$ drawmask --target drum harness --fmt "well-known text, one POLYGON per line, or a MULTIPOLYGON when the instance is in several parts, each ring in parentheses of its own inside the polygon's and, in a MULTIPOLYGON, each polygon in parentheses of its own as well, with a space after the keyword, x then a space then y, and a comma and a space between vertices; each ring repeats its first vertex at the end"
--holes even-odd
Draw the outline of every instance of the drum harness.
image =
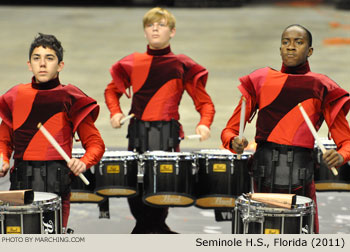
POLYGON ((177 147, 179 143, 180 139, 179 134, 180 129, 180 125, 177 120, 172 119, 169 121, 144 121, 134 118, 132 118, 128 128, 129 148, 135 152, 143 153, 143 152, 155 150, 174 151, 177 147))
MULTIPOLYGON (((288 180, 288 193, 292 193, 293 175, 293 165, 295 157, 296 150, 298 150, 298 147, 280 145, 268 142, 262 144, 263 148, 262 151, 262 155, 265 155, 271 152, 271 179, 269 187, 270 194, 274 191, 275 187, 276 172, 276 168, 278 167, 279 162, 285 163, 289 170, 288 180), (281 159, 281 154, 286 154, 286 158, 281 159)), ((264 162, 266 162, 266 160, 262 158, 265 161, 257 160, 259 166, 253 168, 257 174, 253 177, 257 177, 257 184, 258 192, 261 192, 262 188, 262 179, 267 176, 267 168, 268 168, 264 162)), ((299 169, 297 166, 298 172, 298 178, 301 182, 300 186, 302 186, 302 195, 305 195, 305 188, 307 180, 307 172, 308 174, 307 168, 300 167, 299 169)), ((258 160, 261 156, 257 156, 258 160)))

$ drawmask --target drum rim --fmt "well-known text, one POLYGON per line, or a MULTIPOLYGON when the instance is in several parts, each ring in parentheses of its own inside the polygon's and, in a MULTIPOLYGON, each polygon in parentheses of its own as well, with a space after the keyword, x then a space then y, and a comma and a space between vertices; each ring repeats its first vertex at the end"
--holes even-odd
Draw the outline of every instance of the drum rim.
POLYGON ((137 157, 138 153, 137 152, 124 150, 120 151, 106 150, 103 155, 109 154, 112 153, 120 153, 127 154, 124 156, 131 156, 136 155, 137 157))
POLYGON ((31 204, 21 205, 15 205, 5 204, 0 206, 0 215, 3 214, 19 214, 17 213, 27 214, 38 213, 43 212, 48 209, 53 210, 51 209, 57 210, 61 208, 61 197, 56 194, 48 192, 40 192, 34 191, 34 199, 32 203, 31 204), (49 199, 35 200, 35 194, 40 195, 51 195, 56 197, 54 197, 49 199))
POLYGON ((250 159, 249 158, 253 155, 251 154, 240 154, 242 155, 234 154, 230 155, 230 154, 221 155, 213 154, 207 154, 201 155, 203 154, 198 154, 197 157, 199 159, 204 159, 208 158, 209 159, 226 159, 232 160, 230 159, 237 160, 241 160, 239 159, 238 158, 239 155, 242 160, 250 159))
MULTIPOLYGON (((307 213, 311 211, 313 212, 315 211, 314 207, 314 203, 313 200, 307 197, 297 195, 297 198, 300 197, 307 199, 311 200, 310 201, 305 203, 298 203, 292 208, 291 209, 273 206, 266 206, 264 203, 252 200, 251 201, 250 206, 252 206, 250 210, 250 211, 255 212, 264 212, 271 215, 278 216, 275 214, 290 214, 299 213, 299 214, 303 213, 307 213), (298 210, 305 210, 304 212, 300 211, 298 210)), ((237 208, 239 208, 243 209, 248 208, 248 199, 247 199, 242 196, 241 196, 237 198, 236 202, 237 208)), ((269 215, 264 215, 267 216, 269 215)))
POLYGON ((175 152, 157 151, 152 151, 150 152, 146 152, 140 155, 140 159, 147 160, 179 160, 177 159, 184 160, 193 160, 195 159, 195 155, 193 153, 189 152, 175 152), (154 153, 159 153, 159 155, 154 155, 154 153))

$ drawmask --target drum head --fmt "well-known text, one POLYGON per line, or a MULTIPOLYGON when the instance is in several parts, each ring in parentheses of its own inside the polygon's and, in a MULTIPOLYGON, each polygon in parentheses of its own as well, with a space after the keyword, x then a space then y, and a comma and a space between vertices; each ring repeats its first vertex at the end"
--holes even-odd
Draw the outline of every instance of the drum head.
MULTIPOLYGON (((335 149, 337 148, 336 145, 332 139, 325 138, 321 138, 320 140, 322 144, 323 144, 326 149, 335 149)), ((315 140, 315 148, 319 149, 317 142, 315 140)))
POLYGON ((34 192, 34 199, 32 203, 33 204, 21 205, 17 205, 15 206, 7 204, 0 206, 0 213, 8 213, 6 214, 15 213, 13 214, 22 213, 39 213, 49 208, 51 210, 55 210, 60 208, 61 206, 61 200, 59 196, 53 193, 41 192, 34 192))
POLYGON ((166 206, 181 207, 190 206, 194 204, 195 199, 191 197, 188 195, 183 195, 168 193, 170 194, 164 193, 161 194, 152 195, 145 195, 144 197, 144 201, 150 205, 155 206, 166 206))
POLYGON ((151 151, 142 154, 144 160, 166 160, 189 159, 193 159, 193 154, 189 152, 175 152, 157 151, 151 151))
POLYGON ((196 202, 196 206, 200 208, 208 209, 227 208, 234 208, 235 206, 235 198, 234 196, 230 197, 221 196, 210 196, 206 197, 202 197, 197 199, 196 202))
POLYGON ((218 159, 247 159, 253 154, 249 152, 244 152, 244 153, 240 155, 233 153, 230 151, 226 149, 204 149, 202 150, 193 152, 197 155, 198 158, 218 159))
POLYGON ((253 200, 249 200, 242 196, 238 198, 236 203, 241 212, 246 212, 249 207, 249 212, 258 212, 265 213, 264 216, 279 216, 280 213, 283 216, 298 216, 301 212, 306 213, 304 214, 314 212, 314 205, 312 199, 302 196, 296 195, 296 204, 291 207, 291 209, 273 206, 260 202, 253 200))
POLYGON ((94 193, 84 192, 71 192, 70 201, 72 203, 98 203, 103 201, 104 199, 105 198, 94 193))
POLYGON ((81 158, 85 153, 85 149, 81 148, 73 148, 72 151, 72 157, 75 158, 81 158))
POLYGON ((123 196, 128 197, 133 196, 137 194, 137 189, 135 188, 129 188, 131 189, 123 188, 115 188, 118 186, 102 186, 102 187, 95 190, 97 194, 110 197, 112 196, 119 197, 123 196))
POLYGON ((138 155, 137 153, 130 151, 107 151, 103 154, 102 161, 101 159, 102 163, 104 160, 133 160, 137 159, 138 155))

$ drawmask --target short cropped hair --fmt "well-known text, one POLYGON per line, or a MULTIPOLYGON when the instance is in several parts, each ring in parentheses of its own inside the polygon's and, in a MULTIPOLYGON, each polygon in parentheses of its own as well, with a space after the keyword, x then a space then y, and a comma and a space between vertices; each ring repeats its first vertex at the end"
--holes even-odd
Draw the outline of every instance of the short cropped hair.
POLYGON ((38 34, 37 38, 36 36, 30 47, 29 54, 29 61, 35 48, 42 46, 44 48, 49 48, 55 51, 59 64, 63 59, 63 48, 60 41, 53 35, 38 33, 38 34))
POLYGON ((306 32, 308 40, 309 47, 313 46, 312 45, 312 35, 310 31, 306 28, 303 26, 299 24, 294 24, 287 26, 284 30, 282 34, 288 29, 292 27, 296 27, 295 26, 300 28, 304 30, 306 32))
POLYGON ((173 14, 171 13, 167 10, 163 8, 158 7, 154 7, 156 8, 153 8, 146 13, 143 18, 143 25, 144 29, 148 24, 151 24, 155 22, 159 22, 160 20, 164 18, 166 20, 167 24, 171 30, 174 28, 175 28, 176 20, 173 14))

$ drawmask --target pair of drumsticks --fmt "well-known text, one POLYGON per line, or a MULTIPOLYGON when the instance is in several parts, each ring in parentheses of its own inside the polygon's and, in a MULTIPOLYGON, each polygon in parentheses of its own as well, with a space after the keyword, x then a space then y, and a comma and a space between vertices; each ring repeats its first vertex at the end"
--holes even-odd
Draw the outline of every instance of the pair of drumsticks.
MULTIPOLYGON (((299 108, 304 119, 308 127, 312 134, 315 139, 318 146, 321 150, 323 154, 327 151, 326 150, 319 137, 310 119, 304 109, 301 103, 298 103, 299 108)), ((243 135, 244 126, 245 118, 245 114, 246 100, 244 96, 242 96, 242 101, 240 118, 239 135, 239 139, 242 139, 243 135)), ((337 168, 333 167, 331 169, 334 175, 337 176, 338 174, 337 168)))

